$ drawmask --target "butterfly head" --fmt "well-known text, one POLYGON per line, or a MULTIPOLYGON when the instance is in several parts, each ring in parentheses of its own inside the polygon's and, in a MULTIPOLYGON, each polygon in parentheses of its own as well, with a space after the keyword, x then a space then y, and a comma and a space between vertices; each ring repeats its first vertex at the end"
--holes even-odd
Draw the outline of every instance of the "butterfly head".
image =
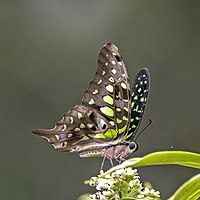
POLYGON ((124 142, 116 144, 117 145, 113 145, 109 147, 105 150, 105 154, 108 159, 114 159, 120 161, 125 160, 125 158, 126 158, 131 154, 136 151, 137 151, 138 147, 138 144, 134 142, 130 142, 124 141, 124 142))

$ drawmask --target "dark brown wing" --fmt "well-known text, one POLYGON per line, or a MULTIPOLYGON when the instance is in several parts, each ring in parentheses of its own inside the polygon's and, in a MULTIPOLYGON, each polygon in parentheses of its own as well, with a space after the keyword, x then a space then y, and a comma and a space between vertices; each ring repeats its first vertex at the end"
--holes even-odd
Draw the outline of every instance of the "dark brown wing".
MULTIPOLYGON (((105 146, 109 144, 104 144, 97 138, 102 138, 102 134, 109 128, 107 120, 93 109, 83 105, 76 106, 67 113, 63 114, 63 117, 61 121, 58 121, 53 129, 37 129, 33 130, 33 133, 41 136, 47 139, 53 146, 57 150, 63 151, 78 152, 83 151, 88 149, 92 149, 92 146, 105 146), (90 139, 94 137, 95 135, 97 139, 90 139)), ((109 137, 104 137, 108 141, 110 140, 109 137)))
POLYGON ((98 66, 97 71, 94 78, 90 83, 88 88, 85 93, 82 103, 95 109, 108 120, 112 127, 116 130, 119 137, 118 138, 122 137, 126 131, 129 125, 130 110, 130 85, 128 76, 126 68, 122 57, 119 52, 117 47, 113 44, 109 43, 104 46, 100 52, 98 59, 98 66))
POLYGON ((33 130, 33 133, 45 137, 57 150, 75 152, 83 152, 89 150, 107 147, 113 141, 123 136, 129 126, 130 108, 130 85, 128 75, 122 58, 118 51, 118 48, 113 44, 108 43, 101 50, 98 59, 98 66, 97 71, 87 90, 85 91, 82 104, 74 107, 67 113, 63 115, 63 119, 55 124, 55 128, 51 129, 37 129, 33 130))

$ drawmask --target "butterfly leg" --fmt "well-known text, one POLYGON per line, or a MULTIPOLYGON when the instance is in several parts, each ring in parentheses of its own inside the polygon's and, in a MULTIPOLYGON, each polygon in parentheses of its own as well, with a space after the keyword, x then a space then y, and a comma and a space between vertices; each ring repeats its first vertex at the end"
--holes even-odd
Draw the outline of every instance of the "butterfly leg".
POLYGON ((100 173, 103 169, 103 166, 105 161, 106 155, 104 155, 103 158, 100 169, 100 173))
POLYGON ((121 164, 122 162, 123 161, 119 159, 118 161, 117 159, 118 164, 121 164))
POLYGON ((112 159, 109 159, 110 162, 112 167, 114 166, 113 163, 112 159))

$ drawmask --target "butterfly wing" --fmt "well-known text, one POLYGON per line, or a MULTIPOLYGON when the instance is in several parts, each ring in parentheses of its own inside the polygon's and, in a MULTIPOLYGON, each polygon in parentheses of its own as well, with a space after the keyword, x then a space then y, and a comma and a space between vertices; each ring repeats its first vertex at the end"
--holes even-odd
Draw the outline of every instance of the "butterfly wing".
POLYGON ((150 76, 149 72, 147 68, 142 68, 144 69, 140 70, 135 79, 132 86, 131 101, 131 112, 130 125, 127 137, 124 139, 131 141, 133 140, 141 122, 142 118, 145 108, 148 98, 148 96, 150 88, 150 76))
POLYGON ((107 126, 107 122, 105 118, 98 113, 93 109, 83 105, 78 105, 73 108, 69 110, 69 112, 63 114, 63 117, 61 121, 58 121, 53 129, 37 129, 33 130, 33 133, 41 136, 45 138, 53 145, 54 149, 61 151, 79 152, 84 151, 88 149, 94 149, 98 146, 102 148, 107 145, 106 141, 103 143, 98 141, 98 138, 107 138, 112 137, 112 131, 108 132, 106 136, 102 135, 108 127, 107 126), (94 135, 96 136, 96 140, 90 138, 95 138, 94 135))
POLYGON ((128 74, 122 57, 119 52, 117 47, 113 44, 109 44, 105 45, 100 52, 98 59, 98 68, 94 78, 90 83, 88 88, 85 93, 82 103, 85 105, 92 107, 97 110, 100 114, 106 118, 111 126, 117 133, 117 138, 120 139, 124 134, 129 126, 130 110, 131 103, 130 94, 130 84, 128 74))
POLYGON ((123 136, 129 126, 130 108, 130 85, 128 75, 122 58, 118 51, 118 49, 114 44, 108 43, 101 50, 98 59, 98 68, 93 80, 90 83, 88 88, 85 92, 83 97, 82 104, 74 107, 69 112, 64 114, 62 120, 56 123, 55 127, 52 129, 36 129, 32 132, 46 138, 53 145, 55 149, 62 151, 81 152, 98 149, 102 149, 109 146, 110 142, 114 141, 123 136))

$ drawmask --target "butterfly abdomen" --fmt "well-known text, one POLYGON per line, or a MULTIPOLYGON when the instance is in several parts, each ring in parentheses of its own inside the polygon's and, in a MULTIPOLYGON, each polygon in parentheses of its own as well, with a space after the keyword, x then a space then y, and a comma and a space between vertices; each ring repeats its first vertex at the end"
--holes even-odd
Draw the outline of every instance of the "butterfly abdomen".
POLYGON ((80 157, 84 158, 87 157, 103 157, 105 154, 105 149, 98 149, 100 150, 96 149, 98 150, 90 150, 82 152, 79 153, 80 157))

